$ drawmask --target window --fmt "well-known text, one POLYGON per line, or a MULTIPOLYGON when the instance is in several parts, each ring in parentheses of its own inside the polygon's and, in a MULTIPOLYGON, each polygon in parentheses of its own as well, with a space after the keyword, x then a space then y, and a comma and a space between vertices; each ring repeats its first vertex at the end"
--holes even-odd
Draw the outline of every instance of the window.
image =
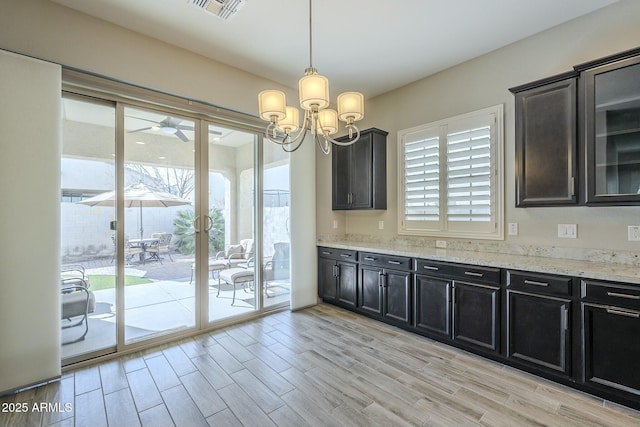
POLYGON ((502 149, 503 144, 502 131, 503 106, 499 105, 481 110, 398 132, 399 174, 399 234, 494 239, 504 239, 502 222, 503 212, 502 149))

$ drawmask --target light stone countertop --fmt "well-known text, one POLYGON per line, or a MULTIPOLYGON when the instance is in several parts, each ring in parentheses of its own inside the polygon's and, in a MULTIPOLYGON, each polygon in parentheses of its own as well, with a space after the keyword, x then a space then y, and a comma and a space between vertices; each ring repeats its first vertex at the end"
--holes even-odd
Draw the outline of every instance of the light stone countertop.
POLYGON ((610 281, 640 284, 640 267, 627 264, 618 264, 610 262, 600 262, 509 254, 490 252, 482 252, 445 249, 408 247, 404 245, 398 247, 392 243, 372 243, 341 241, 333 241, 331 242, 318 242, 317 246, 373 252, 383 254, 408 257, 468 264, 561 275, 610 281))

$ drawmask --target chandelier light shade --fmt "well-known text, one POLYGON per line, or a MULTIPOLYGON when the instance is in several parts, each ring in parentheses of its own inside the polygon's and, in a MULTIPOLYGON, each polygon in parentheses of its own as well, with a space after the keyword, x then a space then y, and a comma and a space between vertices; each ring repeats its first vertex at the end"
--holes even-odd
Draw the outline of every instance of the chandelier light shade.
POLYGON ((324 109, 319 112, 317 118, 320 123, 319 127, 324 135, 330 135, 335 134, 338 130, 338 115, 336 111, 331 109, 324 109))
POLYGON ((258 97, 260 117, 264 120, 270 121, 274 120, 280 121, 286 117, 286 100, 284 92, 277 90, 265 90, 260 92, 258 97))
POLYGON ((269 123, 265 131, 265 135, 271 142, 281 145, 286 152, 293 152, 300 147, 307 134, 311 133, 322 152, 326 154, 331 153, 331 144, 342 145, 351 145, 360 139, 360 131, 353 123, 364 118, 364 97, 362 93, 350 91, 340 94, 337 99, 337 112, 330 108, 329 81, 326 77, 319 74, 312 64, 312 0, 309 1, 309 67, 305 70, 305 74, 299 81, 299 103, 304 112, 302 124, 300 125, 298 109, 292 106, 287 106, 285 94, 278 90, 262 90, 258 96, 259 117, 269 123), (345 141, 337 141, 329 136, 338 132, 340 121, 344 122, 349 138, 345 141))
POLYGON ((327 78, 316 73, 306 75, 299 80, 299 97, 301 107, 306 110, 313 111, 315 106, 316 110, 320 110, 328 107, 330 103, 329 96, 329 82, 327 78))
POLYGON ((299 112, 297 108, 292 106, 286 106, 286 116, 278 122, 279 129, 286 134, 289 134, 299 129, 299 112))
POLYGON ((358 92, 344 92, 338 96, 337 103, 338 101, 338 118, 343 121, 348 122, 350 118, 353 122, 360 120, 364 117, 364 98, 362 94, 358 92))

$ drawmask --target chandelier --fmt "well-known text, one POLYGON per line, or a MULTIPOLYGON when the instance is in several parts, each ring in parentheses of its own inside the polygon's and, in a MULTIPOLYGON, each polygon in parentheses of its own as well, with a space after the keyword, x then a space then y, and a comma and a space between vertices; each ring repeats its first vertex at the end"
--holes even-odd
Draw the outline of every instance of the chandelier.
POLYGON ((261 91, 258 96, 259 114, 262 119, 269 122, 265 131, 265 135, 271 142, 281 145, 284 151, 293 152, 299 148, 308 133, 312 134, 318 146, 324 154, 329 154, 331 150, 331 144, 342 145, 350 145, 356 142, 360 136, 360 131, 353 123, 364 118, 364 96, 358 92, 345 92, 339 95, 337 99, 338 111, 328 108, 330 103, 328 79, 317 72, 312 63, 312 0, 309 0, 309 67, 305 70, 305 74, 299 81, 299 103, 304 112, 302 126, 299 125, 299 112, 296 107, 287 105, 284 92, 272 89, 261 91), (339 121, 345 122, 345 127, 348 132, 348 139, 344 141, 337 141, 330 137, 338 131, 339 121))

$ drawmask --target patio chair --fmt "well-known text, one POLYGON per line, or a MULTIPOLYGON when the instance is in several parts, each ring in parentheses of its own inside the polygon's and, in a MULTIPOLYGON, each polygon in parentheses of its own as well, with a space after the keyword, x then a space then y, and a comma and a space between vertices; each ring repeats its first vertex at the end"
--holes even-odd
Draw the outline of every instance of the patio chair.
POLYGON ((224 251, 217 252, 215 259, 218 260, 224 260, 228 263, 228 268, 234 268, 240 264, 250 262, 248 261, 254 257, 254 239, 242 239, 238 245, 231 245, 224 251))
POLYGON ((87 283, 81 278, 75 277, 61 278, 61 317, 62 323, 61 327, 63 330, 84 325, 84 329, 80 336, 62 341, 62 345, 72 344, 84 340, 89 330, 88 319, 88 314, 90 311, 91 300, 95 305, 95 299, 93 292, 89 291, 87 283))
MULTIPOLYGON (((89 279, 84 266, 80 264, 66 264, 61 266, 61 279, 67 287, 72 285, 84 287, 89 290, 91 286, 89 279)), ((88 310, 89 314, 95 310, 96 301, 93 292, 90 291, 90 297, 88 310)))
POLYGON ((172 234, 161 232, 152 233, 151 238, 157 238, 158 240, 146 248, 146 252, 150 254, 150 260, 158 260, 161 264, 163 258, 160 253, 166 253, 169 257, 173 263, 173 260, 170 253, 169 246, 170 242, 172 238, 172 234))
POLYGON ((267 297, 273 297, 268 292, 270 287, 278 286, 280 285, 271 285, 270 282, 278 280, 282 280, 289 279, 290 273, 290 246, 289 242, 276 242, 274 245, 274 253, 270 259, 265 262, 264 269, 264 273, 265 293, 267 297))

